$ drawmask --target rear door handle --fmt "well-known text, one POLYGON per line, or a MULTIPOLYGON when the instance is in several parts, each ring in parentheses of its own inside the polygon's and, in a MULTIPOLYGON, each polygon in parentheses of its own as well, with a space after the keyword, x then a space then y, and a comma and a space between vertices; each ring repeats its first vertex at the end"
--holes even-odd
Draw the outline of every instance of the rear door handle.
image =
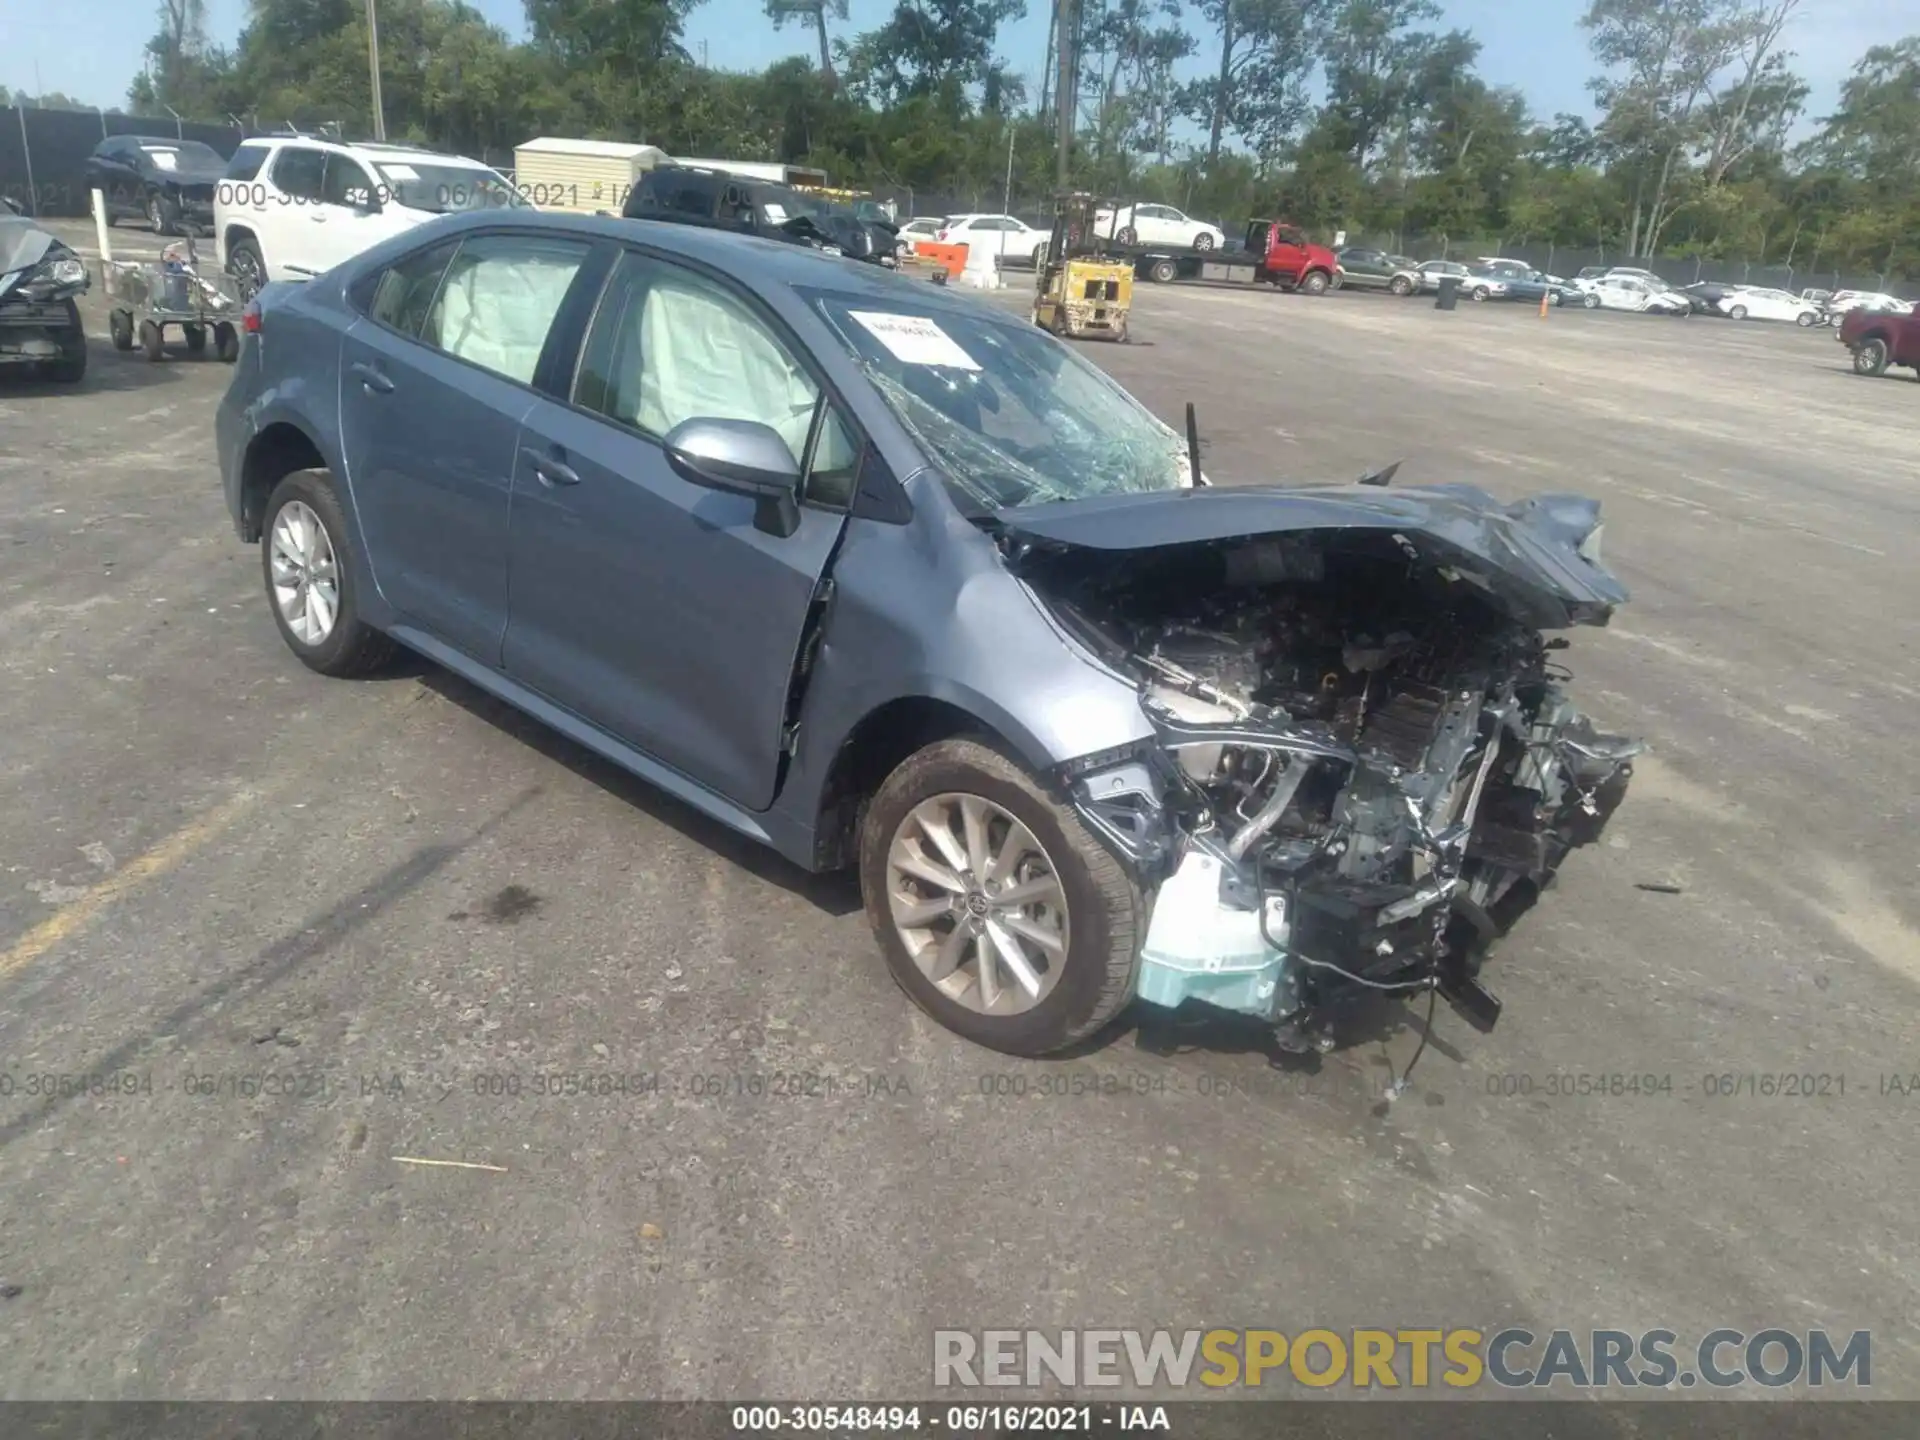
POLYGON ((350 372, 360 379, 364 390, 370 394, 391 394, 395 388, 394 382, 375 366, 367 362, 355 362, 350 367, 350 372))
POLYGON ((527 461, 537 477, 546 484, 553 487, 577 485, 580 481, 580 475, 568 465, 550 456, 527 449, 524 453, 527 461))

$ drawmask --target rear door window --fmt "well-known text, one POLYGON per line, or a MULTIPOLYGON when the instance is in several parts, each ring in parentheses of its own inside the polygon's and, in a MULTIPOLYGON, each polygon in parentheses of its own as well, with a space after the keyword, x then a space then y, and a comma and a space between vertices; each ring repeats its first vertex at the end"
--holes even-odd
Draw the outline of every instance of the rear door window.
POLYGON ((284 194, 297 200, 320 203, 324 186, 325 152, 305 146, 290 146, 280 150, 271 172, 272 183, 284 194))
POLYGON ((371 318, 411 338, 419 338, 438 291, 442 277, 459 246, 459 241, 452 241, 406 257, 381 273, 368 308, 371 318))
POLYGON ((458 249, 420 331, 420 338, 449 354, 519 383, 531 385, 549 332, 575 276, 590 251, 587 242, 524 234, 493 234, 467 239, 458 249))
POLYGON ((224 174, 224 179, 239 182, 250 182, 257 177, 269 153, 267 147, 243 144, 235 152, 224 174))

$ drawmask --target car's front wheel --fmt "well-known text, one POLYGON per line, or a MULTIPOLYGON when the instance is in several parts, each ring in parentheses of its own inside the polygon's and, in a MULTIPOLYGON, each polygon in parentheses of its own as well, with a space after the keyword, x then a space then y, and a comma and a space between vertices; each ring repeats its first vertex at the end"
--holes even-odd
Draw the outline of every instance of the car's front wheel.
POLYGON ((1405 297, 1413 291, 1413 283, 1407 276, 1396 276, 1391 279, 1388 287, 1391 293, 1396 296, 1405 297))
POLYGON ((1883 374, 1888 365, 1889 353, 1886 343, 1878 338, 1870 338, 1862 341, 1852 349, 1852 361, 1854 370, 1861 375, 1876 376, 1883 374))
POLYGON ((1814 312, 1802 311, 1796 315, 1796 324, 1802 328, 1811 328, 1817 323, 1818 317, 1814 312))
POLYGON ((1195 236, 1192 243, 1192 249, 1201 252, 1207 252, 1214 249, 1216 243, 1215 238, 1211 232, 1202 231, 1195 236))
POLYGON ((1068 811, 1057 805, 1019 766, 979 740, 956 739, 939 742, 910 756, 887 778, 866 809, 860 840, 860 876, 867 914, 896 982, 933 1018, 969 1040, 1004 1053, 1038 1057, 1090 1037, 1122 1010, 1131 996, 1147 912, 1142 895, 1112 854, 1068 811))
POLYGON ((1748 313, 1747 308, 1741 305, 1735 305, 1729 309, 1728 313, 1729 317, 1737 321, 1746 320, 1748 313))
POLYGON ((349 533, 331 475, 327 471, 309 470, 289 474, 272 492, 264 517, 261 542, 263 574, 275 621, 287 645, 304 664, 325 676, 348 677, 367 674, 385 665, 396 651, 393 641, 360 620, 354 569, 348 562, 349 533))
POLYGON ((1599 296, 1589 293, 1583 299, 1583 307, 1589 309, 1595 309, 1600 308, 1602 302, 1599 296))
POLYGON ((150 230, 157 235, 173 234, 179 226, 179 208, 173 200, 157 189, 148 194, 146 213, 150 230))

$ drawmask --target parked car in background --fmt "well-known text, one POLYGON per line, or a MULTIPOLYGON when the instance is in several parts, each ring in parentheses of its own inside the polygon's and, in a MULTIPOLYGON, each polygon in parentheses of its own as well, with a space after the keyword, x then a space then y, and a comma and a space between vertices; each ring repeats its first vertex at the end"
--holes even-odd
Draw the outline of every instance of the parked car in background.
POLYGON ((970 253, 981 252, 995 255, 1002 263, 1031 264, 1037 266, 1043 258, 1050 235, 1048 231, 1035 229, 1016 217, 1004 214, 970 214, 948 218, 945 227, 934 237, 941 243, 969 245, 970 253))
POLYGON ((1227 238, 1218 226, 1188 216, 1173 206, 1142 202, 1116 209, 1102 208, 1095 211, 1095 229, 1101 237, 1110 237, 1120 245, 1165 246, 1205 251, 1222 248, 1227 238))
POLYGON ((1388 287, 1391 292, 1398 295, 1436 291, 1442 279, 1453 278, 1465 282, 1471 270, 1464 262, 1445 260, 1430 260, 1400 269, 1391 277, 1388 287))
MULTIPOLYGON (((371 674, 404 646, 808 872, 853 871, 884 963, 909 999, 960 1037, 1019 1056, 1055 1053, 1090 1039, 1135 999, 1169 1008, 1201 998, 1270 1026, 1275 1045, 1309 1054, 1362 996, 1446 992, 1490 1021, 1500 1006, 1474 979, 1487 948, 1542 894, 1569 849, 1599 840, 1642 748, 1573 710, 1562 650, 1542 633, 1605 624, 1628 593, 1602 561, 1599 505, 1564 492, 1507 502, 1471 485, 1194 488, 1184 440, 1085 358, 1012 312, 811 251, 710 228, 536 213, 461 216, 379 247, 311 285, 269 287, 251 302, 245 351, 215 420, 224 495, 235 532, 258 553, 266 609, 296 660, 324 676, 371 674)), ((858 971, 817 948, 782 961, 840 967, 796 980, 822 997, 844 991, 858 971)))
POLYGON ((1381 289, 1390 288, 1392 279, 1398 268, 1387 253, 1373 247, 1349 246, 1335 252, 1341 271, 1341 284, 1347 287, 1381 289))
POLYGON ((1837 338, 1850 352, 1854 370, 1861 375, 1876 376, 1893 366, 1911 367, 1920 373, 1920 315, 1911 311, 1897 312, 1854 306, 1840 318, 1837 338))
POLYGON ((1510 283, 1508 276, 1477 266, 1472 266, 1461 283, 1460 292, 1477 302, 1506 298, 1510 283))
POLYGON ((1612 274, 1583 284, 1583 304, 1588 307, 1685 317, 1692 315, 1693 306, 1689 297, 1666 287, 1665 283, 1656 278, 1652 283, 1636 275, 1612 274))
POLYGON ((1695 282, 1680 288, 1679 292, 1687 297, 1695 313, 1724 318, 1726 313, 1720 306, 1719 301, 1745 287, 1719 282, 1695 282))
POLYGON ((1913 310, 1913 303, 1887 293, 1843 290, 1833 294, 1827 302, 1827 311, 1835 317, 1843 316, 1858 308, 1881 313, 1906 314, 1913 310))
POLYGON ((77 383, 86 373, 88 353, 77 297, 89 290, 90 276, 82 257, 37 219, 22 216, 10 206, 0 212, 0 373, 26 373, 65 383, 77 383))
POLYGON ((948 223, 948 217, 915 217, 900 227, 899 234, 900 243, 907 254, 916 253, 915 246, 919 240, 935 241, 939 233, 948 223))
POLYGON ((155 234, 179 234, 184 226, 202 229, 213 226, 216 188, 229 162, 204 142, 163 137, 123 135, 104 138, 88 157, 84 172, 86 188, 102 191, 109 225, 123 219, 143 219, 155 234))
POLYGON ((1820 306, 1782 290, 1760 287, 1743 286, 1731 289, 1716 302, 1717 308, 1728 317, 1735 320, 1757 320, 1790 321, 1804 328, 1809 328, 1821 323, 1825 313, 1820 306))
POLYGON ((1551 307, 1565 304, 1582 305, 1586 294, 1576 283, 1530 268, 1518 274, 1507 271, 1497 271, 1504 277, 1506 289, 1505 299, 1537 305, 1544 298, 1551 307))
POLYGON ((1633 267, 1583 267, 1572 281, 1583 290, 1589 289, 1603 279, 1613 277, 1634 279, 1663 290, 1668 290, 1672 288, 1664 278, 1651 271, 1633 267))
POLYGON ((531 207, 504 176, 479 162, 408 146, 365 143, 346 144, 304 136, 254 138, 241 142, 214 191, 214 225, 220 261, 246 297, 268 282, 309 279, 380 243, 446 213, 531 207))

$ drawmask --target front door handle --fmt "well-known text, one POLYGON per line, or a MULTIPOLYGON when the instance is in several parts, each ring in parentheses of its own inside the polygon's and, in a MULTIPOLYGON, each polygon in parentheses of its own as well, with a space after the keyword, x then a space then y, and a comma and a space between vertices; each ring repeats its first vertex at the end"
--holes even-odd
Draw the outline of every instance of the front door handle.
POLYGON ((367 362, 355 362, 350 367, 351 373, 360 379, 364 390, 369 394, 391 394, 395 388, 394 382, 375 366, 367 362))
POLYGON ((544 483, 551 487, 577 485, 580 481, 580 475, 569 466, 551 456, 528 450, 524 454, 535 475, 544 483))

